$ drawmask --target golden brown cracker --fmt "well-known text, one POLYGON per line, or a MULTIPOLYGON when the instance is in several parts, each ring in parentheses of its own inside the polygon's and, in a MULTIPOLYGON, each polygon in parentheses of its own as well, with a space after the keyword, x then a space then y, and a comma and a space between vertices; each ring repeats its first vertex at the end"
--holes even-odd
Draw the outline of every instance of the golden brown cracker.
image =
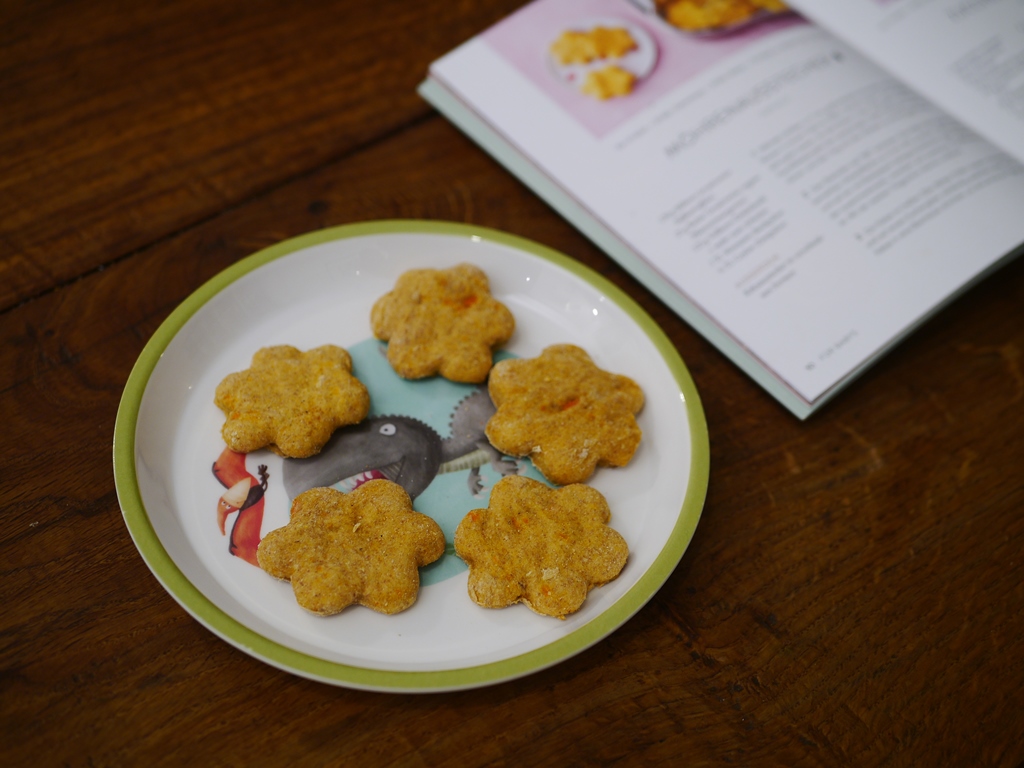
POLYGON ((329 488, 314 488, 299 495, 292 504, 290 523, 267 534, 258 545, 257 556, 260 567, 274 577, 290 581, 298 604, 309 611, 321 615, 335 614, 352 604, 360 604, 380 613, 395 614, 415 604, 419 588, 419 568, 439 559, 444 554, 444 534, 434 519, 413 510, 410 498, 401 486, 388 480, 371 480, 348 494, 329 488))
POLYGON ((577 484, 553 490, 540 482, 523 476, 510 476, 502 479, 493 487, 487 509, 472 510, 462 519, 455 533, 455 551, 469 566, 468 592, 473 601, 484 607, 499 608, 522 602, 539 614, 562 618, 580 609, 590 590, 616 578, 628 559, 628 547, 623 537, 607 525, 611 514, 606 500, 596 489, 577 484))
POLYGON ((352 362, 349 353, 341 347, 327 345, 303 352, 292 346, 280 345, 261 349, 254 354, 250 369, 230 374, 217 386, 214 403, 226 414, 221 436, 232 450, 244 453, 267 447, 286 457, 303 458, 318 453, 336 428, 361 421, 368 413, 370 402, 366 387, 352 375, 352 362))
POLYGON ((623 466, 631 459, 640 442, 641 432, 635 417, 644 404, 643 392, 637 384, 627 377, 604 371, 597 367, 585 351, 573 345, 549 346, 537 359, 506 359, 495 365, 488 382, 489 393, 497 409, 486 426, 486 435, 495 448, 511 456, 528 456, 548 480, 563 485, 582 482, 589 478, 598 466, 623 466))
POLYGON ((624 96, 632 92, 637 78, 630 72, 613 64, 603 68, 590 71, 587 75, 580 89, 582 93, 603 100, 624 96))
POLYGON ((405 379, 418 379, 438 374, 455 382, 478 383, 485 381, 492 364, 494 350, 510 339, 515 327, 514 317, 507 307, 491 296, 487 275, 480 269, 467 263, 448 269, 427 269, 411 270, 400 276, 393 290, 382 297, 374 304, 371 315, 372 331, 377 338, 388 341, 387 358, 396 372, 405 379))
POLYGON ((637 49, 637 44, 628 30, 621 27, 612 27, 598 26, 589 31, 598 58, 621 58, 631 51, 637 49))
POLYGON ((588 63, 597 57, 596 47, 594 41, 588 33, 575 30, 566 30, 555 40, 550 49, 552 55, 561 65, 584 64, 588 63))
POLYGON ((551 44, 550 52, 557 62, 564 66, 579 64, 587 64, 594 60, 610 58, 620 58, 638 46, 627 28, 598 26, 588 31, 566 30, 551 44))

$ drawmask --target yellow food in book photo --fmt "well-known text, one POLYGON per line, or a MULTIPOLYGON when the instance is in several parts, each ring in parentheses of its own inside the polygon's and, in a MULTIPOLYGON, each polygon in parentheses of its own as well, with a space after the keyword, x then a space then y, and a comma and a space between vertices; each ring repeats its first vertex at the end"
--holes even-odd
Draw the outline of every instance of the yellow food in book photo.
POLYGON ((586 64, 592 61, 611 58, 620 58, 638 46, 626 28, 598 26, 588 31, 565 30, 551 46, 551 53, 561 65, 578 64, 586 64))
POLYGON ((589 72, 580 90, 585 94, 603 100, 627 95, 632 92, 636 79, 632 73, 613 64, 603 68, 589 72))
POLYGON ((658 13, 674 26, 687 31, 705 31, 722 29, 744 23, 763 13, 781 13, 789 10, 781 0, 657 0, 658 13))

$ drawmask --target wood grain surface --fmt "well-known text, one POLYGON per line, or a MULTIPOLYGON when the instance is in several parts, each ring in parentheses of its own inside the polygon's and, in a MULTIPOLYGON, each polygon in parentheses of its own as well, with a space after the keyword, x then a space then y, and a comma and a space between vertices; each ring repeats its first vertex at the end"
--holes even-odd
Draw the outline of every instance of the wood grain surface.
POLYGON ((1016 261, 952 304, 807 423, 793 418, 632 278, 422 101, 414 91, 431 61, 517 8, 520 2, 259 2, 22 2, 0 3, 0 508, 0 762, 4 765, 311 765, 481 766, 486 765, 1021 766, 1024 755, 1024 262, 1016 261), (614 634, 574 658, 519 680, 465 692, 416 695, 368 693, 308 681, 258 662, 202 628, 162 589, 139 556, 121 517, 111 467, 111 443, 118 402, 134 361, 165 317, 207 278, 266 245, 322 227, 390 217, 458 221, 502 229, 558 249, 608 277, 643 305, 676 345, 701 391, 711 439, 711 479, 703 517, 683 561, 651 602, 614 634))

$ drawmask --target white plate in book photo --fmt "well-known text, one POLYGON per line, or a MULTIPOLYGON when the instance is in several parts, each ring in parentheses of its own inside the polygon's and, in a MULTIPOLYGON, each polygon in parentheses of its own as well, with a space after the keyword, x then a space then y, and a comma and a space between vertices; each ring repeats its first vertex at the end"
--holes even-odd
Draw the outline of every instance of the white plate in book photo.
POLYGON ((658 60, 658 45, 650 33, 638 24, 630 20, 621 18, 586 18, 574 23, 562 30, 552 39, 551 44, 555 43, 563 33, 592 33, 596 28, 621 29, 626 30, 636 46, 622 56, 600 58, 578 63, 563 63, 551 50, 549 45, 548 54, 549 67, 557 78, 577 91, 582 87, 590 73, 611 66, 617 67, 630 73, 638 82, 644 80, 653 72, 658 60))

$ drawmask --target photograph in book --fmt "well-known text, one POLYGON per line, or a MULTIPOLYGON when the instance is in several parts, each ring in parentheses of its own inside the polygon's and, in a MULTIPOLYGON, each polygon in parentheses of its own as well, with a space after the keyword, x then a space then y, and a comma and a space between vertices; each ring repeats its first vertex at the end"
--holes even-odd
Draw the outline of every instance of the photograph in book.
POLYGON ((771 14, 732 29, 729 33, 695 34, 673 25, 653 9, 646 13, 625 0, 588 0, 584 2, 543 3, 532 4, 483 33, 481 38, 531 83, 598 138, 658 100, 696 74, 729 57, 780 27, 803 23, 794 13, 771 14))

